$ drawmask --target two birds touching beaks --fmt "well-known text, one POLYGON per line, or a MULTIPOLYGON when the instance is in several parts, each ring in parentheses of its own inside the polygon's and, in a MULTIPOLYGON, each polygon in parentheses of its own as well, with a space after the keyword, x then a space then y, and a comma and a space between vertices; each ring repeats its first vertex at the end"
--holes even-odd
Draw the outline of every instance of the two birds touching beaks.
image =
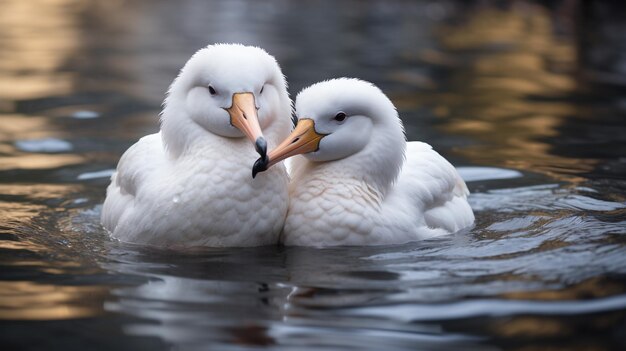
POLYGON ((474 215, 467 201, 468 189, 455 168, 426 143, 406 141, 402 123, 393 104, 382 91, 370 83, 358 79, 342 78, 316 83, 299 93, 295 101, 296 126, 292 131, 292 102, 289 97, 285 78, 276 60, 262 49, 238 44, 217 44, 201 49, 190 58, 170 87, 162 110, 160 132, 142 138, 125 152, 111 178, 101 216, 102 225, 118 240, 161 247, 182 248, 198 246, 221 247, 239 247, 278 244, 306 246, 377 245, 399 244, 455 232, 474 223, 474 215))

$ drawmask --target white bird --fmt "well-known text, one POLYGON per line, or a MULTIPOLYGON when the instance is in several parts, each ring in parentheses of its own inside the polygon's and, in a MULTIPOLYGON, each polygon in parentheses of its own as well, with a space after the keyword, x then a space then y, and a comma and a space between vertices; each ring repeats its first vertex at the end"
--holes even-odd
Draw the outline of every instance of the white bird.
POLYGON ((287 187, 288 177, 283 166, 271 174, 253 179, 249 169, 260 153, 264 157, 268 145, 275 145, 288 135, 291 125, 291 103, 286 88, 286 81, 275 59, 260 48, 231 44, 217 44, 201 49, 192 56, 170 87, 161 116, 161 129, 159 133, 145 136, 127 150, 119 161, 116 173, 112 175, 101 217, 102 224, 120 241, 167 247, 211 246, 216 247, 241 246, 256 246, 276 243, 284 222, 288 201, 287 187))
POLYGON ((299 121, 291 134, 264 159, 258 158, 253 172, 260 172, 288 157, 301 154, 293 160, 291 172, 292 179, 289 186, 290 203, 281 241, 287 245, 307 246, 372 245, 398 244, 451 233, 472 225, 474 221, 474 215, 467 201, 468 189, 454 167, 424 142, 406 142, 402 123, 393 104, 382 91, 370 83, 356 79, 341 78, 318 83, 305 89, 297 96, 296 111, 299 121))

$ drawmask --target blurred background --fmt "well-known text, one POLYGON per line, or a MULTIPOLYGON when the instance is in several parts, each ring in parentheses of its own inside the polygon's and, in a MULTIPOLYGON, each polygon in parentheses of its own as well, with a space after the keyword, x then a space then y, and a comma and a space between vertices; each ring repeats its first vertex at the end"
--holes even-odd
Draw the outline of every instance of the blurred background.
POLYGON ((320 1, 0 0, 0 341, 9 349, 192 349, 218 345, 224 349, 270 348, 331 349, 493 349, 614 350, 626 348, 626 35, 626 5, 618 1, 320 1), (275 248, 251 250, 209 250, 181 256, 111 242, 99 225, 98 217, 108 179, 123 151, 143 135, 158 131, 158 115, 167 87, 194 51, 216 42, 235 42, 263 47, 280 62, 293 98, 303 87, 324 79, 342 76, 365 78, 382 88, 398 107, 409 140, 426 141, 465 172, 477 217, 476 229, 453 236, 396 248, 318 250, 275 248))
POLYGON ((569 179, 599 167, 599 161, 608 161, 618 174, 624 169, 607 158, 619 158, 623 143, 624 91, 626 84, 626 25, 623 20, 625 7, 618 2, 568 1, 478 1, 472 2, 436 1, 304 1, 300 2, 202 1, 17 1, 1 0, 0 107, 2 118, 3 168, 47 169, 80 164, 95 168, 114 165, 120 153, 140 136, 158 129, 156 116, 168 85, 193 52, 214 42, 236 42, 261 46, 277 57, 289 81, 292 96, 312 82, 339 76, 352 76, 372 81, 389 94, 403 114, 409 136, 452 149, 460 162, 503 165, 542 172, 569 179), (45 137, 69 141, 81 153, 39 157, 14 150, 15 142, 45 137), (112 147, 118 147, 118 153, 108 153, 112 147))

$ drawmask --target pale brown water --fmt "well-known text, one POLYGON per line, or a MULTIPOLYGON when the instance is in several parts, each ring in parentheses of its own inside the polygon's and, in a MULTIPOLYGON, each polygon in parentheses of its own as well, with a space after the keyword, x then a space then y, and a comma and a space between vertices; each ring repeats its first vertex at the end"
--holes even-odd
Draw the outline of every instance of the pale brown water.
POLYGON ((0 341, 4 350, 270 349, 439 350, 618 350, 626 348, 626 43, 622 6, 571 1, 553 1, 546 5, 527 2, 508 4, 408 1, 271 1, 267 2, 221 1, 43 1, 1 0, 0 5, 0 249, 0 341), (399 108, 409 139, 427 141, 459 167, 469 184, 477 227, 448 237, 393 247, 317 249, 271 247, 251 249, 208 249, 185 253, 152 250, 111 241, 97 222, 108 175, 123 151, 141 136, 157 130, 160 103, 171 80, 193 51, 213 42, 238 42, 261 46, 277 57, 290 83, 291 94, 318 80, 347 75, 370 80, 386 91, 399 108))

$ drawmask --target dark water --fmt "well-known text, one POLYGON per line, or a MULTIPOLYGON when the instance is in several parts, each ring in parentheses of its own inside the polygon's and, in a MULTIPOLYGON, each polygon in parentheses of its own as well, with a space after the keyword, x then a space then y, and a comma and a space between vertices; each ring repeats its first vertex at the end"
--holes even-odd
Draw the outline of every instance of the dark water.
POLYGON ((505 4, 389 1, 214 2, 196 1, 2 1, 0 5, 0 290, 0 340, 3 350, 77 349, 104 350, 282 349, 425 350, 626 350, 626 28, 622 6, 579 1, 550 1, 547 6, 523 1, 505 4), (200 47, 212 42, 240 42, 262 46, 278 58, 289 81, 292 95, 314 81, 337 76, 354 76, 373 81, 389 94, 400 110, 410 140, 428 141, 461 169, 473 194, 470 199, 478 220, 474 229, 446 237, 396 247, 317 249, 268 247, 254 249, 200 250, 186 253, 151 250, 112 242, 97 223, 108 175, 123 151, 141 136, 158 129, 157 114, 166 88, 188 57, 200 47))

